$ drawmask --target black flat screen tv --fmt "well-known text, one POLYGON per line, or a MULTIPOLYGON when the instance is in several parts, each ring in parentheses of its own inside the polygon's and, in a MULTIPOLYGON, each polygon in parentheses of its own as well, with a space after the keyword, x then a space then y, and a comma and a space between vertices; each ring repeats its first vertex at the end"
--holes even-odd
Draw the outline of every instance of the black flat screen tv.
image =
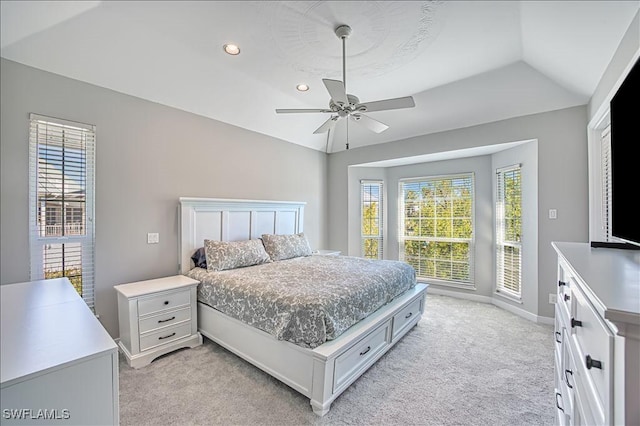
POLYGON ((640 58, 635 64, 610 102, 611 136, 611 197, 612 201, 610 218, 611 234, 615 240, 640 246, 640 157, 637 153, 640 149, 640 58))

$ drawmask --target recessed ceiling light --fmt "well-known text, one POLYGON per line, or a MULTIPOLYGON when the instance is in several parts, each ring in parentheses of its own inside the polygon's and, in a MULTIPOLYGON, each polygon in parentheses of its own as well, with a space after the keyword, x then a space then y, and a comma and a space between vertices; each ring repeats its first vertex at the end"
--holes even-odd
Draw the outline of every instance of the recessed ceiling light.
POLYGON ((240 52, 240 47, 234 44, 225 44, 223 47, 224 51, 229 54, 232 55, 238 55, 240 52))
POLYGON ((302 92, 307 91, 309 90, 309 86, 306 84, 298 84, 296 87, 297 90, 302 92))

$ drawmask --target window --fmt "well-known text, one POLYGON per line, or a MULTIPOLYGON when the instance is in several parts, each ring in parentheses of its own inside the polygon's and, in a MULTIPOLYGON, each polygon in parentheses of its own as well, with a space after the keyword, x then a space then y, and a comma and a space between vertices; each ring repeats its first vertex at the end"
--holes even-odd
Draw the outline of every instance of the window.
POLYGON ((601 138, 601 156, 602 178, 602 219, 603 235, 606 242, 611 240, 611 217, 612 200, 611 196, 612 192, 611 161, 611 137, 610 126, 607 126, 602 133, 601 138))
POLYGON ((92 310, 94 302, 93 284, 94 226, 93 220, 94 200, 95 126, 30 114, 30 197, 30 228, 31 280, 67 277, 92 310))
POLYGON ((521 246, 522 224, 522 202, 521 169, 520 165, 515 165, 497 170, 496 201, 496 232, 497 292, 515 298, 521 298, 521 246))
POLYGON ((400 221, 399 242, 400 259, 410 264, 415 268, 418 278, 440 281, 444 284, 469 287, 474 285, 473 263, 474 243, 474 177, 472 173, 466 174, 403 180, 400 183, 400 221))
POLYGON ((361 237, 362 245, 361 250, 363 257, 373 259, 383 259, 383 185, 382 181, 362 181, 361 183, 361 237))

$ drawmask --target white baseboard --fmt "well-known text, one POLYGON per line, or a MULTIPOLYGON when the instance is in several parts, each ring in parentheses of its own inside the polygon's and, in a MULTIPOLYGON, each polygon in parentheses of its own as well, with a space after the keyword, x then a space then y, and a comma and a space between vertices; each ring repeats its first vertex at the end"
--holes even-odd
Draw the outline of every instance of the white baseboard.
POLYGON ((429 286, 427 290, 427 294, 435 294, 449 296, 456 298, 469 300, 484 303, 492 303, 492 298, 490 297, 454 291, 444 289, 436 288, 429 286))
POLYGON ((500 308, 533 322, 542 324, 553 325, 554 323, 554 318, 539 316, 517 307, 498 299, 491 297, 454 291, 437 288, 430 286, 427 291, 427 294, 435 294, 448 296, 456 298, 469 300, 483 303, 492 304, 500 308))
POLYGON ((549 317, 537 316, 537 318, 536 322, 542 324, 550 325, 554 325, 555 323, 555 318, 551 317, 549 317))
POLYGON ((518 307, 512 305, 502 300, 497 299, 492 297, 492 304, 503 309, 522 317, 529 320, 533 322, 537 322, 537 315, 531 313, 525 310, 518 307))

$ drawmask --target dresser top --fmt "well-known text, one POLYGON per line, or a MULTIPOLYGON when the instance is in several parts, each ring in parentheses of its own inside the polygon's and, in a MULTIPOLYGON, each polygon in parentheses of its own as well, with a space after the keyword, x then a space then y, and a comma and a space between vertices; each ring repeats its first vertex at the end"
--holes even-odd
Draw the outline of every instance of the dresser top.
POLYGON ((117 345, 73 287, 67 278, 54 279, 4 285, 0 286, 1 319, 0 324, 1 378, 0 382, 3 388, 36 375, 42 374, 52 369, 110 351, 117 352, 117 345))
POLYGON ((553 242, 552 245, 573 271, 587 286, 591 294, 601 306, 595 306, 605 318, 615 322, 631 323, 640 325, 640 251, 604 248, 592 248, 589 243, 559 242, 553 242))
POLYGON ((183 288, 199 284, 199 281, 193 279, 183 275, 178 275, 167 277, 129 283, 115 286, 115 290, 127 298, 131 298, 166 291, 183 288))

